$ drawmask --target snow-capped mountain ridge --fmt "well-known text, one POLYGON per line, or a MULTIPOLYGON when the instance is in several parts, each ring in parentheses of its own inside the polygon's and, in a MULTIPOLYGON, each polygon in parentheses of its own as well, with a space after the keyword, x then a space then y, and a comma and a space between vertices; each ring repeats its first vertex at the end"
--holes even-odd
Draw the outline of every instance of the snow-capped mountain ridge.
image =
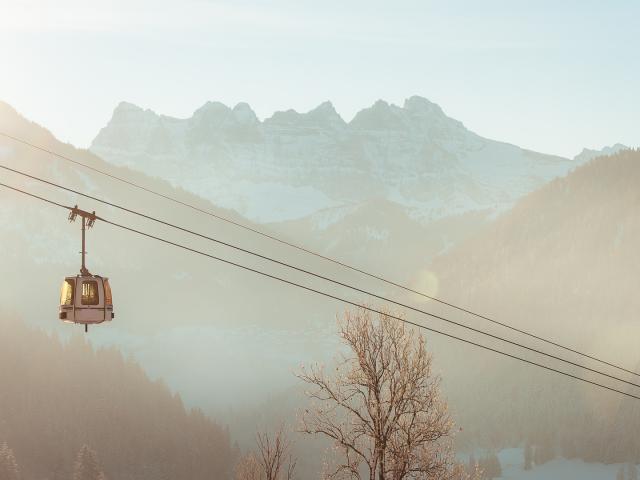
POLYGON ((329 101, 305 113, 289 110, 276 113, 261 122, 247 103, 240 103, 232 108, 218 102, 207 102, 189 118, 181 119, 160 115, 125 102, 118 105, 109 124, 101 130, 90 149, 110 162, 130 167, 167 180, 227 208, 232 208, 255 221, 274 222, 304 217, 329 208, 368 202, 373 198, 383 197, 404 206, 412 217, 424 222, 469 211, 500 211, 512 205, 514 201, 549 180, 570 170, 576 163, 570 160, 524 150, 516 146, 483 138, 466 129, 462 123, 447 116, 439 106, 422 97, 413 96, 399 106, 381 100, 357 113, 350 122, 345 122, 329 101))

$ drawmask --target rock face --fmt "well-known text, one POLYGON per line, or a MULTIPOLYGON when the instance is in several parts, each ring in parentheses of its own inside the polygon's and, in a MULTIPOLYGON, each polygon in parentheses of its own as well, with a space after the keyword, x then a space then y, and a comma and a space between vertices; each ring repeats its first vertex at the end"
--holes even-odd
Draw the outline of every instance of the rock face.
POLYGON ((462 123, 447 116, 439 106, 423 98, 415 96, 407 99, 402 107, 381 100, 361 111, 347 124, 328 101, 305 114, 290 110, 277 113, 261 122, 247 104, 241 102, 232 109, 218 102, 208 102, 186 120, 156 114, 128 103, 118 105, 110 121, 92 142, 91 150, 110 162, 139 170, 166 180, 256 221, 265 223, 295 220, 332 209, 338 210, 385 199, 403 207, 409 216, 424 224, 453 215, 474 211, 498 212, 510 207, 517 199, 548 181, 569 171, 578 162, 522 149, 516 146, 483 138, 466 129, 462 123))

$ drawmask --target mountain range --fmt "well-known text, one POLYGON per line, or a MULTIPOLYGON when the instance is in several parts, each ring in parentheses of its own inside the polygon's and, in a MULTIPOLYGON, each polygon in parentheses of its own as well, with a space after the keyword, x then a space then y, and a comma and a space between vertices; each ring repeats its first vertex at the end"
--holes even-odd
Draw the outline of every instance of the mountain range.
POLYGON ((218 102, 208 102, 186 119, 173 118, 123 102, 117 106, 110 121, 98 134, 90 147, 91 151, 114 165, 125 166, 165 180, 257 222, 268 223, 308 219, 318 231, 327 228, 365 205, 383 200, 398 205, 407 216, 423 224, 470 212, 482 212, 492 215, 510 208, 517 199, 554 178, 565 174, 581 162, 523 149, 514 145, 484 138, 470 131, 460 122, 447 116, 439 106, 422 97, 413 96, 399 106, 381 100, 357 113, 349 123, 343 120, 329 101, 308 112, 280 111, 261 122, 246 102, 230 108, 218 102))

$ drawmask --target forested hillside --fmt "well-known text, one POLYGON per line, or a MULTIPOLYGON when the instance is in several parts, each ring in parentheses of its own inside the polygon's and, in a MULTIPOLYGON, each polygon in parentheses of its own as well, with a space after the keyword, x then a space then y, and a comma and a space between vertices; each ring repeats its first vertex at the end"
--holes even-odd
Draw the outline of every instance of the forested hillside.
POLYGON ((236 456, 227 428, 215 423, 197 410, 188 411, 178 395, 172 394, 162 382, 151 381, 138 365, 114 349, 95 349, 79 334, 67 342, 27 327, 19 321, 3 316, 0 321, 0 445, 5 442, 13 451, 24 480, 43 478, 64 479, 72 478, 72 471, 79 451, 84 444, 96 451, 99 464, 109 479, 228 479, 236 456))
POLYGON ((577 346, 634 366, 639 360, 634 333, 639 333, 640 298, 637 294, 640 232, 640 151, 628 150, 609 157, 600 157, 577 169, 566 177, 554 181, 526 197, 510 212, 434 264, 443 289, 442 294, 474 309, 490 313, 548 336, 572 340, 577 346))
MULTIPOLYGON (((640 259, 640 152, 630 150, 608 157, 600 157, 524 198, 512 210, 462 245, 436 260, 432 267, 439 281, 440 297, 502 321, 634 370, 640 360, 637 343, 640 333, 640 298, 637 294, 640 259)), ((471 352, 464 367, 453 362, 452 395, 469 428, 465 437, 494 446, 531 442, 549 444, 557 453, 600 461, 639 461, 640 457, 632 432, 638 432, 640 415, 639 402, 572 381, 547 372, 539 372, 510 360, 471 352)), ((527 343, 549 352, 632 381, 638 380, 622 372, 504 330, 477 318, 460 315, 466 322, 527 343)), ((611 380, 564 365, 565 371, 610 385, 611 380)))

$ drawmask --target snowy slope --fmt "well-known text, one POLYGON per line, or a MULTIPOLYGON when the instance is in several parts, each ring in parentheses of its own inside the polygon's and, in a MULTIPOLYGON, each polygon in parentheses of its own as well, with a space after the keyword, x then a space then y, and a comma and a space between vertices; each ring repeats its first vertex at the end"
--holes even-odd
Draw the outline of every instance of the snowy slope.
POLYGON ((277 113, 261 122, 248 105, 241 102, 232 109, 220 103, 209 102, 195 112, 191 118, 179 119, 160 115, 124 102, 115 109, 112 119, 94 140, 91 150, 112 163, 127 166, 161 178, 259 222, 278 222, 297 219, 331 208, 340 209, 377 198, 385 198, 403 206, 411 217, 425 223, 452 215, 481 210, 501 211, 511 206, 515 200, 553 178, 564 174, 575 165, 574 161, 524 150, 516 146, 483 138, 466 129, 462 123, 446 116, 439 106, 421 97, 410 97, 402 107, 380 101, 361 111, 348 123, 341 118, 330 103, 326 102, 305 114, 290 110, 277 113))

